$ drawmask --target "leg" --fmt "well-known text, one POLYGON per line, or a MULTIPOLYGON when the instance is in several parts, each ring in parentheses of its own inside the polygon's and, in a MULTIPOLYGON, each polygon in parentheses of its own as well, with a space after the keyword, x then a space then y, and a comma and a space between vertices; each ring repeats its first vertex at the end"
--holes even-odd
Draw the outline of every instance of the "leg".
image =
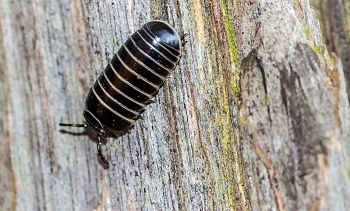
POLYGON ((181 42, 183 47, 187 42, 187 40, 185 40, 185 37, 189 35, 186 33, 181 36, 181 42))
POLYGON ((102 137, 98 136, 98 142, 97 147, 98 155, 102 162, 108 167, 109 167, 109 163, 108 161, 102 153, 101 148, 101 138, 102 137))
MULTIPOLYGON (((98 141, 97 147, 98 155, 102 162, 108 167, 109 167, 109 163, 105 157, 102 153, 101 148, 101 136, 105 136, 106 134, 101 133, 97 133, 98 141)), ((90 126, 87 124, 75 124, 63 123, 59 123, 60 126, 77 127, 82 127, 86 128, 90 126)))
POLYGON ((82 127, 86 128, 90 125, 86 124, 75 124, 63 123, 59 123, 59 126, 63 126, 76 127, 82 127))

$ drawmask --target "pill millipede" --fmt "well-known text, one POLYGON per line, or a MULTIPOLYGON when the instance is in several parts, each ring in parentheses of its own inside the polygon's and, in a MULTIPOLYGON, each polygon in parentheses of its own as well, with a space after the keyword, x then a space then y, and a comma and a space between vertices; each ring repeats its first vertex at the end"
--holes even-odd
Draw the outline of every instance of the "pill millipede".
POLYGON ((97 149, 98 155, 102 162, 108 167, 109 163, 102 153, 101 146, 101 136, 105 137, 110 133, 116 133, 129 131, 136 121, 141 118, 141 114, 145 111, 145 107, 154 101, 152 99, 163 85, 167 78, 175 68, 180 59, 182 47, 185 43, 184 38, 186 34, 180 37, 176 30, 164 21, 156 20, 147 23, 129 37, 125 43, 120 48, 91 88, 85 100, 85 107, 83 114, 87 123, 81 124, 59 123, 60 126, 78 127, 91 128, 97 135, 98 140, 97 149))

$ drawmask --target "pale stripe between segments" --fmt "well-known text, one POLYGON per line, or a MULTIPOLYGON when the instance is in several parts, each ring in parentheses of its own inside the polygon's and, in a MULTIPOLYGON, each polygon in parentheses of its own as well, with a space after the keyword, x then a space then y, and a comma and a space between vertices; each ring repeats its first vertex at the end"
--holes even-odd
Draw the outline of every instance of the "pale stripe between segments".
MULTIPOLYGON (((149 94, 144 92, 138 88, 134 86, 134 85, 130 83, 125 79, 116 71, 111 62, 109 62, 109 64, 112 69, 119 79, 121 80, 129 86, 140 93, 146 96, 150 99, 153 97, 149 94)), ((117 53, 116 55, 118 55, 117 53)))
MULTIPOLYGON (((118 59, 126 69, 127 69, 133 74, 138 77, 140 75, 137 73, 127 65, 124 62, 120 57, 118 53, 114 54, 116 55, 118 59)), ((161 88, 155 84, 153 84, 153 83, 149 81, 145 78, 141 76, 140 79, 141 80, 152 86, 156 89, 157 89, 161 88)))
POLYGON ((94 88, 94 86, 92 86, 92 90, 94 94, 98 100, 101 104, 102 105, 115 114, 121 118, 133 124, 136 121, 133 119, 131 119, 124 116, 117 112, 106 104, 106 103, 102 101, 102 100, 97 94, 94 88))
POLYGON ((166 70, 169 74, 171 73, 171 69, 169 69, 165 67, 151 57, 140 48, 139 47, 132 38, 131 36, 130 39, 138 50, 145 56, 152 61, 162 68, 166 70))
POLYGON ((176 64, 176 62, 173 62, 163 54, 151 44, 146 40, 145 40, 141 34, 140 35, 139 31, 136 32, 140 37, 148 46, 154 50, 164 58, 175 66, 176 64))
MULTIPOLYGON (((166 78, 162 76, 147 66, 133 55, 130 51, 125 45, 124 43, 123 46, 125 49, 133 59, 143 67, 153 74, 159 78, 164 81, 166 78)), ((132 40, 132 41, 134 44, 136 43, 132 40)))
POLYGON ((152 33, 152 34, 154 37, 151 36, 147 31, 147 30, 144 29, 146 28, 143 28, 146 34, 148 34, 154 41, 159 43, 159 45, 161 45, 164 49, 175 57, 179 59, 179 56, 178 56, 174 54, 165 47, 168 47, 180 53, 180 51, 168 45, 164 46, 163 44, 158 41, 154 39, 154 38, 155 37, 159 39, 160 40, 161 40, 160 38, 156 36, 152 33))
POLYGON ((121 95, 126 98, 133 102, 134 103, 140 106, 140 107, 144 107, 147 105, 142 103, 141 103, 130 97, 121 91, 110 81, 105 72, 105 70, 103 70, 103 74, 107 81, 110 86, 121 95))
POLYGON ((139 115, 139 113, 131 109, 130 109, 117 100, 112 97, 104 88, 100 82, 99 78, 97 78, 97 81, 100 87, 103 91, 105 95, 106 95, 111 99, 117 104, 121 107, 137 116, 139 115))

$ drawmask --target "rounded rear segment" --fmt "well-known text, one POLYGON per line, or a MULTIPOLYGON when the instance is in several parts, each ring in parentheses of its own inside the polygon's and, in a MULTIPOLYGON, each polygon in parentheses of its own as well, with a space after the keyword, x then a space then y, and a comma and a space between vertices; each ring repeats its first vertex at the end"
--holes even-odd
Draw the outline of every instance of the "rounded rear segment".
POLYGON ((164 50, 173 55, 174 55, 178 60, 181 54, 181 49, 182 45, 180 36, 179 35, 173 27, 168 24, 164 22, 159 20, 155 20, 147 23, 143 25, 140 31, 144 30, 148 35, 152 37, 154 46, 160 45, 160 49, 158 46, 157 48, 163 52, 166 53, 164 50), (163 47, 164 49, 161 48, 163 47))

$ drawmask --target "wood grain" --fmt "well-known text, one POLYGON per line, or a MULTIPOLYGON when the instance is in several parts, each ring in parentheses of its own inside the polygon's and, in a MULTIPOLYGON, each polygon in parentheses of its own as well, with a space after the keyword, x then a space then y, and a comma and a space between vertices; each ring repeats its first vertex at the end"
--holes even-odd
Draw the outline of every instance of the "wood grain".
POLYGON ((0 0, 0 142, 0 206, 2 210, 328 210, 346 210, 349 205, 350 188, 349 135, 349 105, 341 59, 329 53, 323 44, 320 27, 314 13, 307 0, 292 1, 288 0, 255 1, 141 0, 111 1, 85 0, 19 1, 0 0), (109 137, 101 149, 113 165, 107 170, 99 163, 96 148, 96 135, 78 128, 59 128, 58 122, 82 123, 85 97, 94 81, 123 42, 142 25, 153 19, 160 19, 169 23, 181 34, 189 34, 179 64, 146 112, 130 133, 120 137, 109 137))

